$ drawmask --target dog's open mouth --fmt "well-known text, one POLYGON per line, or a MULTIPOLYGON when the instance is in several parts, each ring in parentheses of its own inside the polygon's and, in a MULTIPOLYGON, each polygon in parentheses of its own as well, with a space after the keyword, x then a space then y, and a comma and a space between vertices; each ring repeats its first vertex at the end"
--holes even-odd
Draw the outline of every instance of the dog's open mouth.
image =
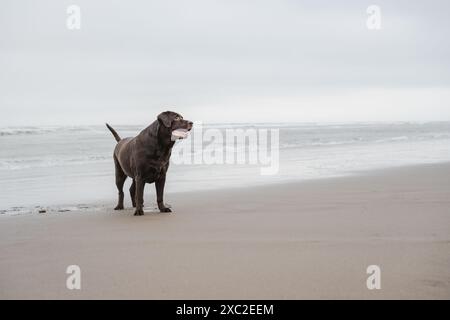
POLYGON ((171 136, 171 140, 174 141, 180 139, 184 139, 188 136, 189 130, 180 128, 173 131, 172 130, 171 136))

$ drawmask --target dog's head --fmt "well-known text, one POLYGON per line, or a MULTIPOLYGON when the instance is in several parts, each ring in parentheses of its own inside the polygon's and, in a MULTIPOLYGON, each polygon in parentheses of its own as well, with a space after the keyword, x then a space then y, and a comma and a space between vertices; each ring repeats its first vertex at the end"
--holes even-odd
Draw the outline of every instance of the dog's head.
POLYGON ((167 133, 168 136, 173 138, 173 136, 177 137, 181 139, 186 136, 182 132, 186 133, 191 130, 193 125, 193 122, 186 120, 179 114, 175 112, 170 111, 166 111, 159 114, 157 119, 160 124, 160 127, 163 132, 167 133))

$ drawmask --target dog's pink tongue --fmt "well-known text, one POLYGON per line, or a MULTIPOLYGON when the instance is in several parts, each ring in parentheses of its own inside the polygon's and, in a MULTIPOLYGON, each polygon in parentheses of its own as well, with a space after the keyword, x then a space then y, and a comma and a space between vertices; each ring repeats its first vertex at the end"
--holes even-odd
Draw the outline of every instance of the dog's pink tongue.
POLYGON ((172 133, 171 140, 174 141, 178 139, 183 139, 187 137, 188 135, 188 131, 185 129, 179 129, 172 131, 172 133))

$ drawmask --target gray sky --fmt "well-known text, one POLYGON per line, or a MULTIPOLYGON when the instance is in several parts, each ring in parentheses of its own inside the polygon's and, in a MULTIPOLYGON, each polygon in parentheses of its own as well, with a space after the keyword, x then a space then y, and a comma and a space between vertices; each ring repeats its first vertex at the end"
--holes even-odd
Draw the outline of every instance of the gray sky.
POLYGON ((159 112, 168 109, 180 112, 188 119, 216 122, 373 121, 403 120, 408 121, 450 120, 450 1, 378 1, 222 0, 158 1, 71 0, 2 0, 0 7, 0 126, 26 125, 101 124, 106 121, 118 124, 141 124, 151 122, 159 112), (381 30, 370 30, 366 27, 367 7, 376 3, 381 9, 381 30), (67 30, 67 6, 75 4, 81 8, 81 30, 67 30))

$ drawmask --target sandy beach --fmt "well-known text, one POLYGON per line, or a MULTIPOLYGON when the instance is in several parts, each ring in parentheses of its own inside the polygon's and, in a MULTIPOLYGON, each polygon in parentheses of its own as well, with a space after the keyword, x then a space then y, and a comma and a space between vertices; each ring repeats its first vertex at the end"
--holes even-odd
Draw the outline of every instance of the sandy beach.
MULTIPOLYGON (((275 185, 244 189, 166 194, 166 201, 173 206, 174 214, 162 214, 148 211, 144 217, 134 217, 129 198, 125 198, 128 209, 118 212, 111 209, 115 204, 115 197, 111 195, 111 203, 100 203, 98 209, 72 212, 0 216, 0 298, 5 299, 67 299, 313 299, 382 299, 450 299, 450 164, 434 164, 374 171, 356 176, 275 185), (81 290, 67 290, 66 285, 66 267, 73 264, 81 266, 81 290), (381 290, 368 290, 366 286, 366 267, 377 264, 381 269, 381 290)), ((147 202, 154 197, 153 187, 148 187, 146 195, 147 202)))

